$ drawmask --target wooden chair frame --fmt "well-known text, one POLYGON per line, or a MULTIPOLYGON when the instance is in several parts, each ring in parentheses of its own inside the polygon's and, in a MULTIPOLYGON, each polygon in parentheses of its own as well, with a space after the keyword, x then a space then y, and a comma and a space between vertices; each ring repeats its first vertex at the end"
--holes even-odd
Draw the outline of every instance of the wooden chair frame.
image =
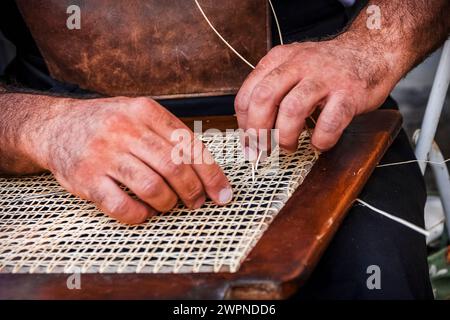
MULTIPOLYGON (((0 299, 280 299, 289 297, 301 287, 313 270, 344 217, 370 176, 373 170, 397 134, 401 126, 401 115, 395 110, 379 110, 356 118, 345 131, 341 140, 333 150, 322 154, 303 184, 297 190, 281 211, 236 273, 160 274, 81 274, 81 290, 68 290, 66 283, 69 274, 0 274, 0 299)), ((211 127, 220 129, 235 128, 237 123, 233 117, 204 118, 204 129, 211 127)), ((193 119, 186 119, 190 125, 193 119)))

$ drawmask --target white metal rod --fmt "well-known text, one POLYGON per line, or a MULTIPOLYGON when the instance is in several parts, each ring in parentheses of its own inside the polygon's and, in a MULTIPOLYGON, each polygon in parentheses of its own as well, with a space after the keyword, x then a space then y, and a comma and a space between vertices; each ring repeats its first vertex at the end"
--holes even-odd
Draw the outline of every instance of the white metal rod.
MULTIPOLYGON (((417 144, 415 153, 418 160, 428 160, 434 138, 442 111, 450 81, 450 40, 447 40, 443 48, 442 53, 437 71, 426 109, 419 138, 417 144)), ((427 163, 422 161, 419 165, 423 174, 425 171, 427 163)))
POLYGON ((446 218, 447 233, 450 239, 450 176, 446 164, 443 162, 444 158, 437 144, 433 142, 430 154, 430 160, 436 163, 431 165, 431 166, 435 179, 440 197, 446 218))

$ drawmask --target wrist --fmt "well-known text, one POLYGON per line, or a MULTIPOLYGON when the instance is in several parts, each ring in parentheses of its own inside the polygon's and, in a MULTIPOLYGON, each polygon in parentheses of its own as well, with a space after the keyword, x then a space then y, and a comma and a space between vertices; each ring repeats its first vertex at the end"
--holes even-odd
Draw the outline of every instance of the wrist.
POLYGON ((392 46, 386 46, 373 39, 365 39, 364 36, 357 36, 351 32, 346 32, 331 40, 334 45, 345 51, 352 66, 354 72, 360 80, 364 82, 370 94, 369 100, 376 105, 381 104, 394 88, 401 79, 405 73, 404 61, 405 57, 401 50, 392 46))
POLYGON ((63 115, 67 109, 68 103, 70 99, 42 96, 37 97, 38 102, 29 110, 29 114, 20 131, 20 142, 23 154, 40 168, 46 170, 51 170, 52 149, 57 145, 58 131, 65 130, 61 127, 64 120, 61 120, 61 115, 63 115))

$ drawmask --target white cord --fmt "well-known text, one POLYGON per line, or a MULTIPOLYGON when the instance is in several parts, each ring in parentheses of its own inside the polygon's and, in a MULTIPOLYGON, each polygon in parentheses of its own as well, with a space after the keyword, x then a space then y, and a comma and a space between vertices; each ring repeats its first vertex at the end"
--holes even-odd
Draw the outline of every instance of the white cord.
POLYGON ((278 17, 275 10, 271 0, 268 0, 269 3, 273 14, 274 15, 274 19, 276 24, 279 36, 281 46, 282 45, 284 45, 283 37, 282 34, 279 22, 278 17))
POLYGON ((406 164, 415 163, 425 163, 437 165, 442 165, 450 161, 450 158, 441 162, 437 162, 425 160, 411 160, 400 162, 389 163, 380 165, 377 166, 377 168, 393 166, 406 164))
POLYGON ((429 237, 430 233, 426 230, 415 225, 403 219, 397 217, 384 211, 374 207, 366 202, 358 198, 356 201, 367 207, 372 210, 388 218, 405 226, 417 232, 422 234, 427 237, 429 237))
POLYGON ((234 53, 243 61, 253 69, 255 69, 255 66, 254 66, 247 60, 236 50, 226 41, 213 25, 203 10, 198 1, 199 0, 194 0, 198 8, 206 21, 211 28, 215 33, 221 40, 225 45, 227 45, 230 50, 234 53))
MULTIPOLYGON (((394 216, 386 212, 372 206, 360 199, 355 200, 364 205, 372 210, 385 216, 412 229, 428 237, 431 233, 417 226, 412 224, 409 222, 394 216)), ((378 168, 394 166, 407 164, 414 163, 425 163, 437 165, 443 165, 450 161, 450 158, 441 162, 437 162, 425 160, 417 160, 417 159, 399 162, 389 163, 376 166, 378 168)))
POLYGON ((256 180, 256 173, 258 169, 259 164, 263 151, 260 151, 258 156, 256 160, 256 161, 249 163, 251 164, 252 182, 254 183, 256 180))
MULTIPOLYGON (((196 4, 202 15, 210 27, 223 43, 235 54, 244 62, 253 69, 256 67, 252 64, 239 53, 218 31, 213 25, 209 19, 201 6, 198 1, 199 0, 194 0, 196 4)), ((271 0, 268 0, 272 11, 274 16, 274 18, 277 28, 280 40, 280 44, 283 45, 284 43, 280 26, 279 24, 278 17, 275 10, 271 0)))
POLYGON ((255 169, 257 172, 259 164, 263 153, 262 149, 259 153, 259 154, 255 163, 255 169))

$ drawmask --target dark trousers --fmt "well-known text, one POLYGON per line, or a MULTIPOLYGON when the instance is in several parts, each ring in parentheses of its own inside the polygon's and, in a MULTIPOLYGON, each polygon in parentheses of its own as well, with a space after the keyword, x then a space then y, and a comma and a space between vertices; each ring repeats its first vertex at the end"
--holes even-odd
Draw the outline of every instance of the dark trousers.
MULTIPOLYGON (((377 213, 356 203, 349 212, 309 280, 294 298, 305 299, 432 299, 433 297, 428 271, 426 245, 424 236, 377 213), (374 278, 368 279, 379 271, 379 289, 374 288, 374 278), (368 266, 380 267, 377 271, 368 266)), ((376 168, 359 197, 374 206, 420 226, 424 227, 424 208, 426 197, 424 181, 417 163, 406 165, 376 168)), ((383 158, 382 163, 397 162, 414 159, 414 153, 403 129, 383 158)), ((383 107, 396 107, 395 102, 389 98, 383 107)))

